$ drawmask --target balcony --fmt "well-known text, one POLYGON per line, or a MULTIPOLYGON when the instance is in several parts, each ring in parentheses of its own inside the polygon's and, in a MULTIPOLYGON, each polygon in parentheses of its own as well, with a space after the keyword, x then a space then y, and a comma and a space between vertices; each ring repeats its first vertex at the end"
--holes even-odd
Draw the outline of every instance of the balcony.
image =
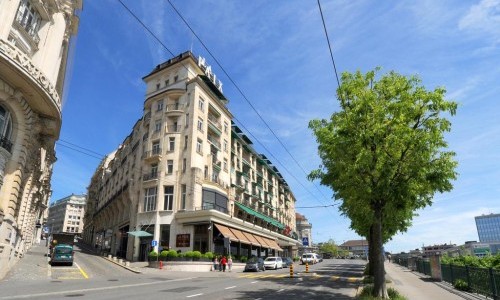
POLYGON ((182 128, 182 126, 180 125, 168 125, 167 128, 167 133, 180 133, 182 128))
POLYGON ((158 179, 158 173, 157 172, 153 173, 143 174, 143 181, 149 181, 158 179))
POLYGON ((144 123, 142 124, 146 125, 150 123, 149 122, 151 118, 151 113, 149 110, 144 116, 144 123))
POLYGON ((166 105, 165 112, 168 115, 179 115, 183 114, 184 104, 174 103, 176 104, 172 104, 166 105))
POLYGON ((210 130, 211 128, 213 132, 220 136, 222 133, 222 126, 219 120, 214 116, 210 114, 208 114, 208 123, 210 130))
POLYGON ((147 161, 149 162, 160 161, 161 159, 161 152, 162 154, 161 148, 156 148, 153 150, 144 152, 142 158, 147 161))
POLYGON ((12 146, 13 146, 12 142, 7 139, 7 138, 2 136, 1 138, 0 136, 0 147, 5 149, 6 150, 10 153, 12 154, 12 146))
POLYGON ((217 148, 218 151, 222 150, 221 149, 221 145, 219 141, 214 137, 210 135, 207 135, 207 139, 213 146, 217 148))

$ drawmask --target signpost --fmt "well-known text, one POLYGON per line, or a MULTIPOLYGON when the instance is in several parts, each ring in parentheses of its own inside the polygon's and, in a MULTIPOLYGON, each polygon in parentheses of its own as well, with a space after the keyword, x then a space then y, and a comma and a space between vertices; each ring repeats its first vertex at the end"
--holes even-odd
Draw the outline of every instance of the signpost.
POLYGON ((302 241, 303 246, 309 246, 309 244, 308 237, 304 237, 303 236, 302 241))

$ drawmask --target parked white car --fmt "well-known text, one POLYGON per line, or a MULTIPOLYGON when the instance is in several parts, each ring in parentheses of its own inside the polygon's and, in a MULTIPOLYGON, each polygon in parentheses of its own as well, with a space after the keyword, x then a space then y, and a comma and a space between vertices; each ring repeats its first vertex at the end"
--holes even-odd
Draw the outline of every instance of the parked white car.
POLYGON ((281 257, 267 257, 264 261, 264 267, 267 269, 282 269, 283 267, 283 262, 281 257))
POLYGON ((318 262, 318 255, 315 253, 306 253, 302 255, 301 260, 301 264, 314 264, 318 262))

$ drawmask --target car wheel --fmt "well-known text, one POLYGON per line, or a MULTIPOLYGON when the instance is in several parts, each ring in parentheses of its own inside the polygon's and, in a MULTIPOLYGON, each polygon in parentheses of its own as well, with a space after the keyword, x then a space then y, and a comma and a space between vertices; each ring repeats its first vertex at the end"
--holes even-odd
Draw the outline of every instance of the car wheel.
POLYGON ((279 265, 275 264, 275 270, 279 269, 278 268, 278 266, 279 265))

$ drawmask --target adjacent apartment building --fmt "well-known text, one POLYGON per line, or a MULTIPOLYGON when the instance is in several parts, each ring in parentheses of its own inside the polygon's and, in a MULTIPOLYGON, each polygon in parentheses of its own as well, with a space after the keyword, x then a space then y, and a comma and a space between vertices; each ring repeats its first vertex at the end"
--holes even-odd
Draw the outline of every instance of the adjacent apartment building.
POLYGON ((76 12, 82 8, 82 1, 60 0, 37 1, 33 0, 9 0, 0 2, 0 279, 31 246, 40 239, 48 201, 51 193, 50 182, 52 171, 52 166, 56 159, 54 145, 59 136, 61 124, 61 101, 65 77, 68 53, 71 46, 71 37, 76 34, 79 21, 76 12))
POLYGON ((104 159, 95 171, 88 189, 88 203, 85 217, 84 240, 105 252, 134 261, 146 260, 148 251, 156 249, 194 250, 241 256, 296 255, 299 244, 295 219, 295 197, 278 169, 263 155, 255 151, 251 141, 232 121, 233 117, 227 106, 228 102, 222 91, 222 84, 202 57, 196 57, 190 52, 186 52, 159 65, 143 78, 146 85, 143 116, 136 123, 121 145, 104 159))
POLYGON ((317 252, 318 248, 313 246, 312 233, 312 225, 305 216, 298 213, 296 213, 296 226, 299 238, 300 244, 298 251, 299 256, 305 253, 313 252, 317 252))
POLYGON ((86 203, 86 195, 75 195, 74 194, 55 201, 50 205, 48 215, 46 226, 45 225, 46 230, 49 234, 56 233, 74 233, 79 236, 83 231, 83 220, 86 203))

